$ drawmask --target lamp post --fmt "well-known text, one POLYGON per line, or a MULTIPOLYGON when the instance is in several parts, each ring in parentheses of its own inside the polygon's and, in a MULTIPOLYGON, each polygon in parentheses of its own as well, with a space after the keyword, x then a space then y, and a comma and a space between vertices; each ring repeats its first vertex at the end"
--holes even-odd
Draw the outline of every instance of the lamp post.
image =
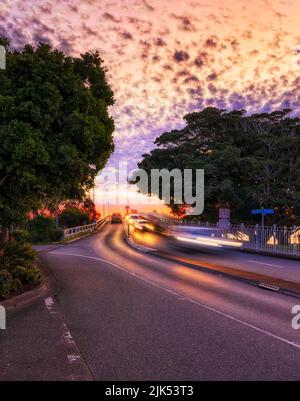
POLYGON ((95 197, 95 185, 93 188, 93 203, 94 213, 93 213, 94 215, 93 222, 96 223, 96 212, 95 197))
MULTIPOLYGON (((93 222, 96 223, 96 216, 95 211, 96 213, 95 198, 95 179, 94 182, 92 195, 93 205, 94 210, 93 215, 94 215, 93 218, 93 222)), ((89 166, 92 171, 96 171, 97 170, 97 166, 94 164, 90 164, 89 166)))

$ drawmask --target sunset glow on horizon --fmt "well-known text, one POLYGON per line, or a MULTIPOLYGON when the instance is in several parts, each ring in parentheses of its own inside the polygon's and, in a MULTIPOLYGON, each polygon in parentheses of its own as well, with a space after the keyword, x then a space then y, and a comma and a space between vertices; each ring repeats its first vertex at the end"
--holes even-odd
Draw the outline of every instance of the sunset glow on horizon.
MULTIPOLYGON (((227 109, 245 109, 250 113, 287 108, 293 109, 294 114, 300 115, 300 37, 299 26, 300 0, 192 0, 89 0, 85 1, 71 0, 60 1, 54 0, 2 0, 0 6, 0 36, 7 36, 14 48, 21 48, 27 43, 47 42, 71 55, 78 55, 86 51, 99 50, 107 68, 107 76, 114 90, 116 102, 111 111, 116 123, 115 140, 116 150, 107 167, 116 166, 120 160, 129 160, 131 168, 135 167, 142 155, 152 149, 154 139, 162 132, 182 126, 184 114, 211 106, 227 109)), ((101 190, 97 189, 97 198, 101 196, 101 190)))

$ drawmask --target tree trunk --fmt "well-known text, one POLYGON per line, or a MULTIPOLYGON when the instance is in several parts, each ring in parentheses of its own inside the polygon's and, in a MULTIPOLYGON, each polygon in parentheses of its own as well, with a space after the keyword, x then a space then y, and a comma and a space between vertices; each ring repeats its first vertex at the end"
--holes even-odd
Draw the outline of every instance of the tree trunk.
POLYGON ((60 207, 56 206, 55 213, 55 218, 56 228, 59 228, 59 208, 60 207))
POLYGON ((2 227, 2 229, 0 237, 1 242, 7 243, 9 240, 9 231, 8 227, 2 227))

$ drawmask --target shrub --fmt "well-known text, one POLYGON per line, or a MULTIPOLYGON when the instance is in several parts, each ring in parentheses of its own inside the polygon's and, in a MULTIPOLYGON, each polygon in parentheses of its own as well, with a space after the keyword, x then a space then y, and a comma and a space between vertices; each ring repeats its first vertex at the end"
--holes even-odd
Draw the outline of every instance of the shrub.
POLYGON ((41 276, 39 271, 35 268, 34 264, 36 257, 36 253, 28 244, 12 240, 10 242, 0 245, 0 299, 7 298, 10 294, 22 292, 21 291, 25 285, 27 288, 36 287, 40 282, 41 276))
POLYGON ((10 241, 2 246, 2 255, 0 259, 0 269, 2 265, 5 270, 12 271, 15 267, 19 266, 23 266, 28 268, 32 266, 36 258, 36 253, 29 244, 25 244, 14 241, 10 241))
POLYGON ((33 219, 29 221, 28 226, 29 237, 29 241, 33 243, 42 242, 46 242, 51 241, 51 232, 56 229, 55 222, 56 221, 52 218, 43 216, 44 215, 38 215, 33 219))
POLYGON ((12 239, 17 242, 20 243, 26 243, 28 242, 29 234, 27 230, 21 230, 17 231, 14 231, 12 234, 12 239))
POLYGON ((11 273, 10 273, 6 270, 0 270, 0 299, 3 298, 7 298, 9 295, 12 289, 13 279, 11 273))
POLYGON ((15 278, 15 280, 14 278, 12 284, 11 288, 12 292, 13 293, 17 294, 22 292, 24 286, 23 285, 20 279, 15 278))
POLYGON ((28 285, 37 285, 40 283, 41 277, 40 272, 34 267, 27 268, 22 266, 17 266, 14 272, 14 277, 18 280, 19 280, 21 284, 28 285))
POLYGON ((62 229, 56 228, 50 231, 50 240, 54 242, 58 242, 58 241, 62 240, 64 233, 64 231, 62 229))
POLYGON ((78 226, 84 226, 82 225, 90 224, 90 220, 89 213, 88 213, 76 208, 68 208, 63 211, 60 216, 60 222, 62 226, 68 228, 72 228, 78 226))

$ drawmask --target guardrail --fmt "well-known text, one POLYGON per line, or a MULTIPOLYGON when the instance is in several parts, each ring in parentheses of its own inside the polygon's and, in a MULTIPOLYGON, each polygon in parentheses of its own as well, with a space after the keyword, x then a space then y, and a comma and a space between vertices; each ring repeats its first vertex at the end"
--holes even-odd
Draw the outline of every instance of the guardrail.
POLYGON ((90 233, 98 230, 99 229, 110 220, 110 216, 108 216, 104 218, 100 220, 99 220, 95 223, 83 226, 80 226, 72 228, 66 229, 64 230, 63 239, 67 239, 71 238, 76 237, 84 233, 90 233))

